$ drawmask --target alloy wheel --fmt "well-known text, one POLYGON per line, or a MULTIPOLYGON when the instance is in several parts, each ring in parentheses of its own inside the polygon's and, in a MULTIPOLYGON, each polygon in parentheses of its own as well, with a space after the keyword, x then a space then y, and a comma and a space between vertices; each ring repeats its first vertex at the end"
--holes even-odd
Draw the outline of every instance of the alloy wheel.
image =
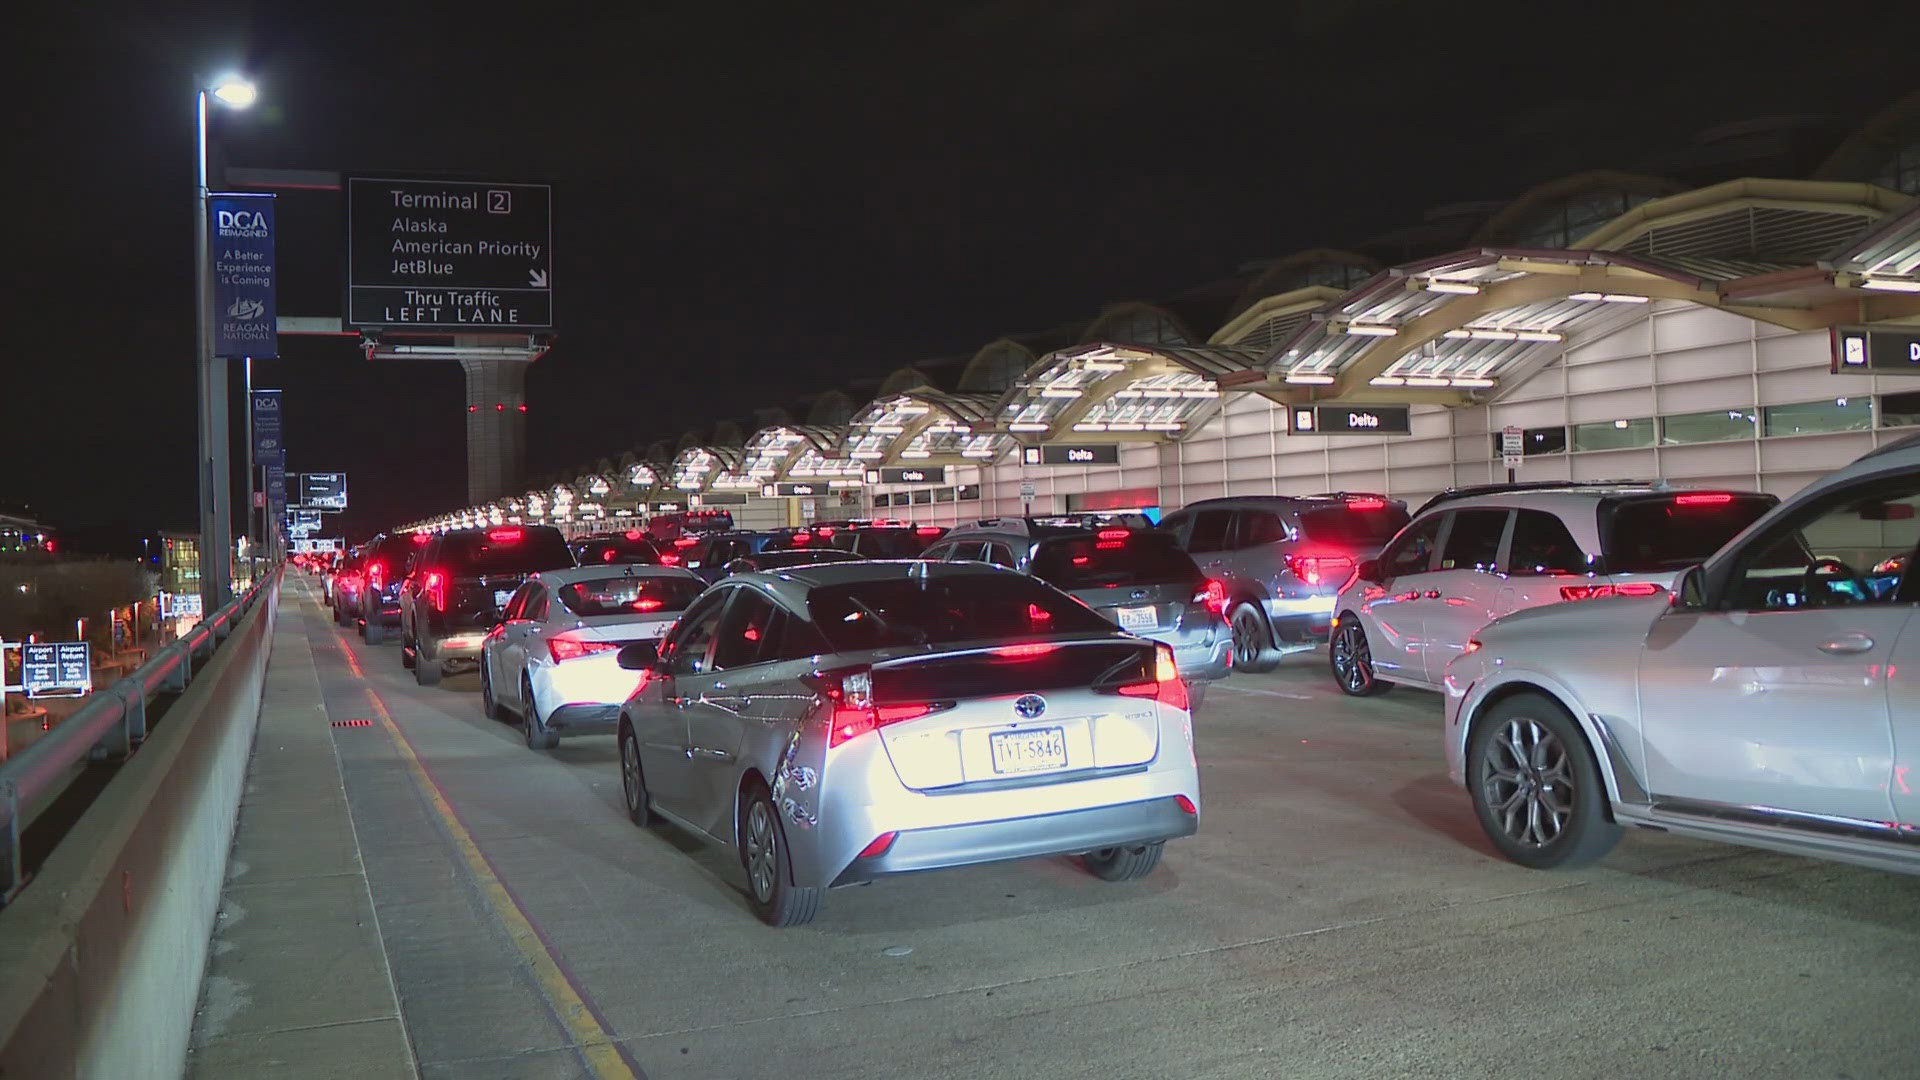
POLYGON ((620 741, 622 779, 625 798, 630 812, 642 809, 639 792, 641 779, 636 747, 632 738, 623 736, 620 741))
POLYGON ((1263 650, 1264 629, 1258 617, 1248 608, 1244 608, 1235 617, 1232 628, 1232 640, 1235 664, 1244 667, 1256 660, 1263 650))
POLYGON ((757 799, 749 806, 745 842, 746 867, 755 898, 763 904, 771 901, 774 894, 777 840, 770 804, 764 799, 757 799))
POLYGON ((1560 839, 1574 811, 1576 792, 1567 750, 1556 735, 1536 720, 1519 717, 1508 719, 1496 736, 1487 741, 1484 801, 1506 836, 1519 845, 1542 849, 1560 839))
POLYGON ((1350 693, 1358 693, 1373 681, 1370 647, 1363 629, 1356 623, 1349 623, 1341 628, 1330 648, 1331 664, 1342 686, 1350 693))

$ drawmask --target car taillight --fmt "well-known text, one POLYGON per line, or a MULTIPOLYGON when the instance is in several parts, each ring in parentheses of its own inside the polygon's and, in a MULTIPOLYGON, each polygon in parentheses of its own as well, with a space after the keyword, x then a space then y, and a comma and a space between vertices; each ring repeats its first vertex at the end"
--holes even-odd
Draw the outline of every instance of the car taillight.
POLYGON ((797 532, 791 536, 790 542, 795 545, 804 545, 811 542, 814 538, 812 534, 807 532, 797 532))
POLYGON ((632 602, 630 606, 634 611, 651 611, 658 610, 664 606, 663 601, 654 598, 642 597, 632 602))
POLYGON ((587 655, 615 650, 620 646, 614 642, 585 640, 566 636, 557 636, 548 639, 547 643, 551 657, 557 663, 579 658, 587 655))
POLYGON ((871 672, 865 668, 838 672, 823 672, 806 676, 802 679, 829 700, 830 706, 829 748, 835 747, 878 728, 928 715, 937 709, 933 703, 913 703, 878 705, 873 702, 871 672))
POLYGON ((1312 555, 1290 554, 1285 557, 1287 565, 1297 580, 1309 585, 1318 585, 1335 580, 1344 581, 1355 569, 1355 561, 1343 555, 1312 555))
POLYGON ((367 582, 372 589, 377 590, 382 588, 384 583, 386 568, 384 563, 376 561, 368 566, 367 573, 367 582))
POLYGON ((486 535, 489 540, 496 543, 517 543, 523 538, 523 530, 519 528, 496 528, 487 531, 486 535))
POLYGON ((1674 503, 1681 506, 1702 505, 1723 505, 1731 502, 1733 497, 1732 493, 1689 493, 1675 496, 1674 503))
POLYGON ((637 541, 643 538, 643 533, 638 530, 627 530, 624 534, 625 539, 629 541, 637 541))
POLYGON ((682 561, 681 555, 671 552, 663 552, 659 554, 659 565, 671 567, 680 565, 682 561))
POLYGON ((447 595, 446 591, 447 581, 445 574, 437 570, 429 570, 424 574, 422 586, 430 604, 435 610, 445 612, 447 603, 447 595))
POLYGON ((1377 510, 1384 509, 1386 504, 1383 499, 1373 498, 1349 498, 1346 503, 1346 507, 1350 510, 1377 510))
POLYGON ((1126 540, 1130 535, 1130 531, 1126 529, 1105 529, 1097 532, 1097 539, 1102 540, 1126 540))
POLYGON ((1218 580, 1207 580, 1199 591, 1191 598, 1191 602, 1203 604, 1213 613, 1223 615, 1227 605, 1225 584, 1218 580))
POLYGON ((940 536, 945 531, 940 527, 920 527, 915 529, 916 535, 923 536, 940 536))
POLYGON ((1618 596, 1648 597, 1662 594, 1666 591, 1662 586, 1649 582, 1626 582, 1628 583, 1561 586, 1560 592, 1563 600, 1570 601, 1607 598, 1618 596))
POLYGON ((989 651, 993 657, 1004 659, 1025 660, 1052 653, 1059 647, 1051 643, 1032 643, 995 648, 989 651))
POLYGON ((1116 689, 1119 694, 1132 697, 1150 697, 1162 704, 1186 710, 1189 706, 1189 697, 1186 685, 1179 675, 1171 647, 1163 643, 1155 643, 1154 681, 1123 685, 1116 689))

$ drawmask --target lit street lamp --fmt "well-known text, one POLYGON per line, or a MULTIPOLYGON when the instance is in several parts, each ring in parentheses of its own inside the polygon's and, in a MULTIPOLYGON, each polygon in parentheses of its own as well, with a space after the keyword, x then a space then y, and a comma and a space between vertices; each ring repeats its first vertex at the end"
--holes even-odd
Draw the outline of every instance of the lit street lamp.
POLYGON ((247 108, 256 100, 257 91, 251 82, 229 75, 197 91, 194 209, 195 215, 196 364, 199 392, 200 589, 204 611, 210 615, 225 603, 231 586, 231 526, 227 372, 225 360, 214 359, 212 341, 212 297, 207 146, 209 97, 230 108, 247 108))

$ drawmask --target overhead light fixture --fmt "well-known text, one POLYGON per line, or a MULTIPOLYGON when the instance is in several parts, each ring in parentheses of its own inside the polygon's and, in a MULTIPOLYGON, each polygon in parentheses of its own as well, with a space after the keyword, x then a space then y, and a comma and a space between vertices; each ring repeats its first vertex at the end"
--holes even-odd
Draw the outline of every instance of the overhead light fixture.
POLYGON ((1081 363, 1081 367, 1085 370, 1099 372, 1116 372, 1126 370, 1126 365, 1120 362, 1107 360, 1086 360, 1081 363))
POLYGON ((1141 431, 1145 429, 1145 425, 1140 423, 1128 422, 1115 422, 1108 425, 1109 431, 1124 432, 1141 431))
POLYGON ((1397 376, 1382 375, 1374 377, 1370 380, 1370 385, 1379 386, 1403 386, 1406 380, 1397 376))
POLYGON ((1565 340, 1565 335, 1559 332, 1535 330, 1521 330, 1517 332, 1518 340, 1546 342, 1556 342, 1565 340))
POLYGON ((1449 380, 1443 377, 1421 376, 1409 376, 1404 379, 1405 386, 1414 387, 1444 387, 1449 385, 1449 380))
POLYGON ((1039 395, 1044 398, 1070 399, 1082 396, 1082 392, 1079 388, 1065 387, 1054 387, 1050 386, 1040 390, 1039 395))
POLYGON ((1106 430, 1107 425, 1099 422, 1081 422, 1073 425, 1073 430, 1078 431, 1102 431, 1106 430))
POLYGON ((1390 325, 1378 324, 1349 323, 1345 327, 1345 334, 1356 336, 1389 337, 1398 335, 1398 328, 1390 325))
POLYGON ((1432 278, 1424 279, 1423 286, 1429 292, 1463 295, 1475 295, 1481 292, 1480 286, 1467 282, 1432 278))
POLYGON ((910 449, 901 452, 900 457, 904 459, 926 459, 932 456, 931 451, 910 449))
POLYGON ((1920 281, 1904 279, 1880 278, 1862 278, 1859 283, 1862 288, 1874 290, 1910 293, 1920 293, 1920 281))
POLYGON ((1458 376, 1448 380, 1451 386, 1466 388, 1490 388, 1496 385, 1496 380, 1490 377, 1480 376, 1458 376))
POLYGON ((1515 340, 1518 336, 1517 332, 1508 330, 1489 328, 1469 328, 1469 336, 1474 339, 1483 340, 1515 340))
POLYGON ((1180 430, 1184 424, 1177 422, 1154 422, 1144 425, 1146 430, 1168 432, 1180 430))
POLYGON ((1044 432, 1050 430, 1051 424, 1030 422, 1015 422, 1008 425, 1009 431, 1018 432, 1044 432))
POLYGON ((1450 339, 1466 339, 1472 336, 1470 331, 1462 328, 1449 330, 1444 332, 1443 337, 1450 339))
POLYGON ((1211 399, 1220 397, 1220 393, 1216 388, 1205 387, 1201 388, 1191 388, 1180 391, 1180 396, 1184 398, 1197 399, 1211 399))
POLYGON ((1284 376, 1284 382, 1291 384, 1318 385, 1332 385, 1337 381, 1334 375, 1321 373, 1289 373, 1284 376))

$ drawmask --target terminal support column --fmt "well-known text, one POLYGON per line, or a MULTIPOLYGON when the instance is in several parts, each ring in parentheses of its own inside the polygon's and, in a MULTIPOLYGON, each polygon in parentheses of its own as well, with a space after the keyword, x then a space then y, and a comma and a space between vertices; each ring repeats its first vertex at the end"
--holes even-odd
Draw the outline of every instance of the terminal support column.
POLYGON ((467 463, 469 504, 478 505, 520 490, 525 464, 525 379, 529 360, 511 358, 462 356, 467 392, 467 463))

